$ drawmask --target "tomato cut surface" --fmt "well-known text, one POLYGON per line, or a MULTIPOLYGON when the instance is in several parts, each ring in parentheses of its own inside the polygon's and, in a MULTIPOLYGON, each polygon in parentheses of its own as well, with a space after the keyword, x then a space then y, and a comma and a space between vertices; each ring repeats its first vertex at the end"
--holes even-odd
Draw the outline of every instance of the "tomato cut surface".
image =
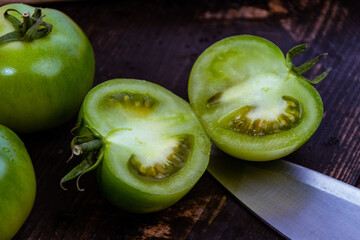
POLYGON ((101 140, 101 145, 97 150, 97 161, 94 165, 98 164, 98 181, 106 197, 113 203, 123 209, 135 212, 149 212, 161 210, 171 205, 177 201, 191 189, 204 172, 207 166, 210 152, 210 141, 198 120, 187 102, 165 89, 155 84, 141 80, 123 79, 109 81, 99 85, 89 92, 83 104, 79 118, 81 125, 78 139, 91 133, 95 137, 86 142, 101 140))
MULTIPOLYGON (((294 67, 291 61, 292 57, 305 50, 306 45, 300 45, 289 51, 286 60, 280 49, 269 41, 259 37, 247 35, 241 35, 227 38, 215 43, 203 52, 197 60, 192 69, 189 81, 189 97, 191 105, 214 143, 221 149, 229 154, 242 159, 258 161, 272 160, 285 156, 294 151, 309 139, 321 122, 323 111, 323 105, 320 95, 310 83, 311 82, 300 75, 316 63, 322 55, 298 68, 294 67)), ((314 80, 320 82, 327 74, 329 70, 314 80)))
POLYGON ((14 132, 4 126, 0 125, 0 239, 3 240, 11 239, 16 234, 27 218, 33 206, 35 198, 36 187, 36 183, 34 171, 31 160, 24 145, 14 132))

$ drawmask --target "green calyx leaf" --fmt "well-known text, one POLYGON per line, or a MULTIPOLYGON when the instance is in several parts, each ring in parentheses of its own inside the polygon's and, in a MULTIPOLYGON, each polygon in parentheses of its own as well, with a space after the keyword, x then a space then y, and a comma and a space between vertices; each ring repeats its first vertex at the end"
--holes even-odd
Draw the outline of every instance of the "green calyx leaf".
POLYGON ((101 162, 103 158, 103 151, 99 150, 101 151, 99 153, 91 152, 85 154, 83 161, 74 168, 61 179, 60 184, 61 188, 65 190, 67 190, 63 185, 64 183, 76 178, 76 185, 78 190, 80 191, 84 191, 84 189, 80 187, 79 181, 82 175, 97 168, 101 162))
POLYGON ((63 177, 60 182, 60 186, 65 190, 68 190, 62 185, 66 182, 76 178, 76 186, 79 191, 83 191, 85 189, 80 188, 79 184, 79 180, 84 174, 97 168, 101 162, 103 158, 104 153, 102 148, 103 144, 102 140, 97 138, 91 134, 80 136, 75 136, 71 143, 72 154, 68 161, 69 161, 75 156, 80 156, 82 160, 79 164, 63 177))
POLYGON ((316 84, 322 81, 328 74, 332 69, 331 67, 321 74, 310 80, 302 76, 302 74, 306 72, 312 68, 321 58, 327 55, 327 53, 323 53, 319 55, 313 59, 297 67, 295 67, 292 61, 292 58, 306 50, 307 46, 306 44, 303 44, 296 46, 289 50, 286 56, 286 62, 289 69, 297 75, 302 77, 303 79, 312 84, 316 84))
POLYGON ((48 35, 52 30, 53 26, 50 24, 42 20, 46 16, 41 14, 41 9, 37 7, 31 17, 29 12, 25 12, 21 13, 15 9, 7 9, 4 14, 4 18, 8 21, 14 26, 15 30, 0 37, 0 44, 7 42, 14 41, 21 41, 30 42, 36 39, 42 38, 48 35), (24 21, 22 22, 14 16, 9 13, 14 12, 21 15, 24 21))

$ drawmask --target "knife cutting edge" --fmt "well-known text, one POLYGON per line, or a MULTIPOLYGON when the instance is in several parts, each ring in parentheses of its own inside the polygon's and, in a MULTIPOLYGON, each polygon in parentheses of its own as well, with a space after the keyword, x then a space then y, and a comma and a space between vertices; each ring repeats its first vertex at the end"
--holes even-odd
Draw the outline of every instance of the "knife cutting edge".
POLYGON ((360 189, 328 176, 284 160, 277 160, 266 162, 251 162, 235 159, 223 153, 215 152, 211 157, 208 171, 226 188, 257 216, 286 238, 297 240, 310 239, 360 239, 360 189))

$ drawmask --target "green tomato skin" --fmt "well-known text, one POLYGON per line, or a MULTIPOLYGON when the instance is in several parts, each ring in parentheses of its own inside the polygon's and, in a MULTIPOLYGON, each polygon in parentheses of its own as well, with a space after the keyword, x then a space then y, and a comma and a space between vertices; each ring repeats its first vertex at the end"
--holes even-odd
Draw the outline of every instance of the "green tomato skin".
POLYGON ((156 194, 152 194, 148 192, 143 192, 138 189, 131 187, 125 182, 115 176, 111 170, 111 166, 108 161, 104 160, 97 172, 97 177, 100 188, 107 199, 115 206, 119 208, 130 212, 139 213, 147 213, 159 211, 169 207, 181 199, 193 186, 189 186, 187 189, 171 194, 162 195, 156 194))
POLYGON ((31 160, 24 145, 14 132, 4 126, 0 125, 0 234, 0 240, 4 240, 11 239, 18 231, 30 213, 34 203, 36 191, 36 182, 35 175, 31 160))
MULTIPOLYGON (((164 88, 152 83, 140 80, 128 79, 114 79, 101 84, 92 89, 86 97, 79 113, 78 121, 91 128, 93 134, 102 139, 104 143, 102 150, 104 154, 101 164, 97 168, 97 178, 98 184, 104 195, 112 204, 123 210, 136 213, 146 213, 158 211, 166 208, 172 205, 181 199, 196 183, 204 173, 208 164, 211 146, 210 140, 205 131, 193 112, 189 104, 185 101, 164 88), (133 153, 138 154, 131 149, 121 148, 121 142, 110 142, 111 135, 114 130, 122 127, 116 125, 118 120, 126 122, 122 117, 120 112, 115 113, 110 109, 104 105, 104 98, 110 94, 111 93, 125 91, 145 93, 155 97, 163 108, 143 123, 149 124, 160 119, 170 112, 180 113, 176 121, 176 125, 181 130, 176 130, 178 134, 185 133, 194 135, 194 147, 191 154, 184 167, 178 172, 164 180, 150 180, 142 178, 130 172, 128 165, 128 159, 133 153)), ((79 135, 88 135, 89 133, 85 127, 79 130, 79 135)), ((165 135, 169 133, 165 131, 160 134, 165 135)), ((129 139, 122 139, 126 143, 129 139)))
POLYGON ((116 152, 109 147, 109 152, 105 154, 103 161, 97 170, 97 176, 98 184, 104 195, 112 204, 123 210, 136 213, 147 213, 159 211, 169 207, 178 201, 192 189, 205 171, 209 160, 210 142, 208 142, 203 148, 209 149, 207 153, 195 153, 192 162, 198 162, 192 167, 184 167, 183 171, 165 180, 158 182, 151 180, 147 180, 137 179, 137 181, 142 182, 141 187, 134 186, 132 180, 134 176, 129 176, 128 171, 130 170, 125 170, 126 174, 116 172, 117 166, 113 165, 122 159, 122 153, 116 152), (158 192, 152 188, 156 185, 164 189, 160 192, 158 192), (177 189, 171 189, 170 185, 177 185, 177 189), (178 184, 177 180, 182 182, 182 184, 178 184))
MULTIPOLYGON (((54 9, 42 9, 45 21, 53 25, 53 31, 45 37, 29 42, 16 41, 0 44, 0 95, 2 99, 0 103, 0 123, 5 125, 17 132, 35 132, 55 127, 70 119, 78 110, 86 94, 90 89, 93 83, 95 64, 94 56, 91 44, 83 32, 68 16, 54 9)), ((16 9, 20 12, 29 11, 32 15, 34 8, 24 4, 11 4, 0 7, 0 36, 14 30, 13 26, 2 16, 8 8, 16 9)), ((10 13, 18 17, 15 12, 10 13)))
MULTIPOLYGON (((246 35, 240 35, 226 38, 212 45, 201 54, 195 63, 190 74, 188 93, 191 105, 215 145, 228 154, 240 159, 254 161, 268 161, 283 157, 293 152, 303 145, 314 133, 322 120, 323 112, 323 105, 320 95, 313 86, 300 76, 290 71, 285 62, 284 55, 276 45, 265 39, 256 36, 246 35), (264 84, 255 84, 258 80, 265 77, 271 78, 278 86, 274 87, 274 92, 280 96, 284 95, 294 97, 302 104, 302 119, 298 125, 286 131, 265 135, 252 136, 221 127, 218 120, 228 113, 221 108, 215 110, 207 108, 207 102, 210 97, 231 87, 244 83, 249 83, 250 89, 245 89, 238 88, 237 96, 245 98, 263 94, 267 95, 261 89, 270 88, 274 85, 264 84)), ((266 103, 270 99, 264 96, 260 104, 266 103)), ((237 108, 239 103, 232 101, 233 110, 237 108)))

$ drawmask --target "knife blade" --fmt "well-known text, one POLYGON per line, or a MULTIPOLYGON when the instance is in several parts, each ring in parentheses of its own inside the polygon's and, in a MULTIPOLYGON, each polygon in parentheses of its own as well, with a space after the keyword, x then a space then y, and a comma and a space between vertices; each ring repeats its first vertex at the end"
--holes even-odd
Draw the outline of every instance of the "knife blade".
POLYGON ((243 204, 251 211, 276 231, 285 237, 293 240, 302 239, 360 239, 360 190, 353 186, 317 172, 284 160, 276 160, 268 162, 250 162, 236 159, 218 151, 211 155, 208 171, 243 204))

